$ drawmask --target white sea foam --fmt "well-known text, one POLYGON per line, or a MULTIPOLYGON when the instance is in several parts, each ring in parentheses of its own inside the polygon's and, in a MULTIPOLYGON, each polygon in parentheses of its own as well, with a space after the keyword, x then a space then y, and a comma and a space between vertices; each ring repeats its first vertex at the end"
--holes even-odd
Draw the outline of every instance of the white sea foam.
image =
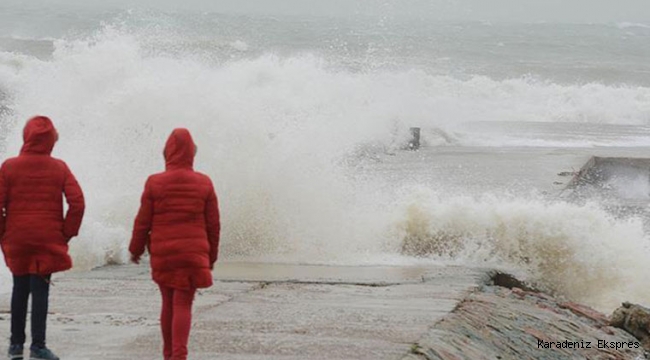
POLYGON ((650 29, 650 24, 641 23, 625 22, 620 22, 622 23, 617 23, 617 27, 621 29, 637 28, 650 29))
POLYGON ((249 47, 249 45, 245 42, 241 40, 237 40, 229 44, 235 50, 243 52, 248 51, 249 47))
POLYGON ((509 198, 486 196, 480 198, 443 195, 426 187, 408 190, 409 197, 404 197, 402 205, 405 209, 402 223, 396 228, 406 240, 407 251, 437 256, 464 264, 497 264, 505 268, 523 270, 529 275, 529 280, 539 287, 607 311, 619 305, 623 299, 645 303, 650 299, 650 290, 644 285, 645 275, 650 269, 647 259, 650 254, 650 241, 639 218, 617 219, 594 204, 579 206, 561 202, 547 202, 536 199, 509 198))
MULTIPOLYGON (((285 57, 270 55, 218 64, 191 56, 161 56, 144 50, 138 36, 108 29, 87 41, 58 42, 51 61, 22 57, 18 67, 7 61, 0 62, 0 83, 12 92, 13 112, 6 121, 21 123, 35 112, 51 116, 59 129, 60 140, 53 154, 66 160, 86 191, 88 211, 80 237, 73 241, 72 252, 78 269, 127 261, 126 249, 141 190, 147 175, 163 169, 162 150, 166 137, 173 127, 189 127, 199 147, 196 167, 213 178, 219 193, 223 215, 223 257, 297 262, 361 264, 427 261, 454 261, 491 264, 501 263, 527 270, 534 281, 560 293, 603 308, 624 299, 650 299, 641 282, 647 272, 648 241, 639 220, 616 220, 595 205, 583 206, 549 203, 537 198, 521 199, 440 196, 445 191, 419 187, 391 191, 346 165, 346 158, 364 143, 396 148, 412 125, 441 129, 456 129, 459 124, 476 121, 557 122, 646 125, 650 122, 650 88, 599 85, 561 85, 528 79, 494 80, 483 76, 461 79, 414 70, 355 72, 331 68, 325 59, 309 55, 285 57), (413 239, 429 260, 402 255, 404 239, 413 239)), ((7 156, 16 153, 20 145, 19 125, 9 135, 7 156)))

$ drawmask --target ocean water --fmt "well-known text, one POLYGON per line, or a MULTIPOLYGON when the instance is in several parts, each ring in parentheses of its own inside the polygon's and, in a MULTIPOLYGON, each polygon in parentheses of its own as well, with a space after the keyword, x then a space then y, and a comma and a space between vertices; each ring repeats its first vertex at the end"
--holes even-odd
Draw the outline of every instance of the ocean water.
MULTIPOLYGON (((650 303, 650 292, 644 284, 650 254, 648 234, 640 217, 617 215, 595 200, 579 204, 558 199, 514 169, 526 164, 528 151, 558 151, 575 156, 615 148, 648 157, 650 140, 650 24, 626 23, 591 24, 451 22, 383 17, 267 16, 256 14, 56 6, 0 5, 0 150, 3 158, 16 154, 21 143, 20 132, 26 118, 42 113, 52 117, 61 134, 54 155, 67 161, 85 190, 88 209, 80 236, 71 248, 77 270, 126 261, 131 227, 146 176, 163 169, 162 147, 173 127, 189 127, 199 147, 196 168, 212 177, 219 193, 223 218, 222 255, 223 259, 354 265, 444 263, 507 267, 526 274, 535 283, 569 298, 607 310, 624 300, 650 303), (401 150, 411 126, 423 127, 424 149, 407 155, 401 150), (445 172, 411 176, 414 166, 423 170, 443 160, 445 172), (416 245, 416 250, 405 248, 405 241, 416 245), (474 163, 475 171, 461 164, 474 163)), ((637 193, 647 194, 648 182, 640 179, 637 193)), ((1 287, 8 289, 5 269, 1 287)), ((555 164, 544 160, 545 169, 555 164)))

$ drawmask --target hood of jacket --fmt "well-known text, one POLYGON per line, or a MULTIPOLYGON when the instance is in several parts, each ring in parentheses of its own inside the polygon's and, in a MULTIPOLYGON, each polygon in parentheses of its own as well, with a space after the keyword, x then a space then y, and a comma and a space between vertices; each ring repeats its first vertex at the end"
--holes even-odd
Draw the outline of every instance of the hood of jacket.
POLYGON ((192 169, 195 155, 196 153, 196 146, 189 131, 184 128, 178 128, 173 130, 166 143, 164 151, 165 162, 167 169, 179 169, 183 168, 192 169))
POLYGON ((21 149, 21 154, 51 154, 55 144, 58 139, 58 134, 52 122, 48 117, 42 116, 36 116, 27 121, 23 131, 23 145, 21 149))

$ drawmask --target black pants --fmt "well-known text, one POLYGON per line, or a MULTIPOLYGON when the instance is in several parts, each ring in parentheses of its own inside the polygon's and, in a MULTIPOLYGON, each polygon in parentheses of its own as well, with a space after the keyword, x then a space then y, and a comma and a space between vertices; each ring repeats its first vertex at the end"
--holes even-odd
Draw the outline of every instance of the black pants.
POLYGON ((11 308, 11 345, 18 344, 23 345, 26 339, 25 330, 29 295, 32 294, 31 329, 32 339, 32 347, 45 347, 46 323, 49 298, 50 275, 44 276, 38 275, 13 276, 13 288, 11 308))

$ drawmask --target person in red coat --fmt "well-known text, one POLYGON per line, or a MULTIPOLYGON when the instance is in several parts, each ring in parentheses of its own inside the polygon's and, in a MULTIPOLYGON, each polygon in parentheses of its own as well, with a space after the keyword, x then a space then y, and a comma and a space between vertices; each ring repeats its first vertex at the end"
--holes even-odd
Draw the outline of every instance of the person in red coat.
POLYGON ((209 177, 193 170, 193 163, 197 148, 188 129, 175 129, 168 138, 164 151, 166 171, 151 176, 147 179, 141 199, 141 205, 134 224, 133 233, 129 248, 132 262, 138 263, 146 248, 149 253, 153 279, 159 286, 162 296, 161 325, 164 345, 163 352, 164 360, 186 360, 188 351, 187 346, 191 324, 191 309, 196 289, 209 287, 213 284, 211 271, 218 257, 220 226, 218 203, 213 185, 209 177))
POLYGON ((11 307, 11 335, 9 353, 10 359, 23 359, 28 296, 32 293, 32 315, 31 319, 32 341, 30 354, 32 359, 59 359, 45 345, 46 322, 51 274, 72 268, 72 261, 68 253, 68 244, 71 238, 78 234, 84 213, 84 195, 74 176, 64 161, 51 157, 51 153, 58 138, 58 134, 50 119, 44 116, 36 116, 28 121, 23 132, 24 143, 18 156, 5 160, 0 169, 0 242, 6 263, 13 275, 13 287, 11 307), (68 207, 65 217, 63 202, 64 194, 68 207))

